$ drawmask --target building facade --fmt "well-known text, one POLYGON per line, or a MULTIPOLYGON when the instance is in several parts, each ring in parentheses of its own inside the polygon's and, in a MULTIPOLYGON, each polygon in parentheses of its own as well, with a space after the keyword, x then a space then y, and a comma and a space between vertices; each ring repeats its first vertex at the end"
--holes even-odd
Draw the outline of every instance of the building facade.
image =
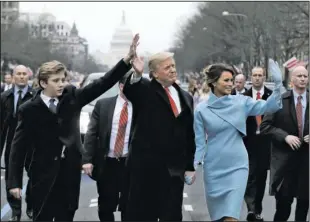
POLYGON ((19 15, 19 2, 7 1, 1 1, 1 27, 2 29, 6 29, 8 28, 18 19, 19 15))

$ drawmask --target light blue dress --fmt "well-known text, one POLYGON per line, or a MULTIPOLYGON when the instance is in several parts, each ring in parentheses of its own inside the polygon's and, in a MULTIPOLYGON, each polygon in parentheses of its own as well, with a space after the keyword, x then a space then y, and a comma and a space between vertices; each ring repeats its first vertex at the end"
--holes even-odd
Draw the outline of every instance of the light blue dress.
POLYGON ((242 137, 246 135, 246 120, 248 116, 252 116, 261 115, 265 113, 272 113, 282 108, 282 103, 280 91, 280 87, 276 87, 274 91, 266 101, 262 100, 256 101, 250 97, 241 95, 230 95, 219 97, 210 92, 209 100, 199 103, 195 111, 194 123, 196 147, 195 160, 195 166, 203 160, 204 182, 206 200, 211 220, 218 220, 224 217, 233 217, 239 220, 248 177, 248 155, 243 142, 242 137), (208 135, 207 145, 205 139, 206 132, 208 135))

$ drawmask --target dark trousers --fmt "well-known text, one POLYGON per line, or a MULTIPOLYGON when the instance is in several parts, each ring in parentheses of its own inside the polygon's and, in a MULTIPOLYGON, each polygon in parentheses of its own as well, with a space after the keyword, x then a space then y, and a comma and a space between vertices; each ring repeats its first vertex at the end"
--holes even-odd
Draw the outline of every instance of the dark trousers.
MULTIPOLYGON (((249 174, 248 179, 247 186, 244 198, 247 205, 248 212, 252 212, 256 214, 261 214, 262 212, 262 204, 265 192, 266 182, 267 177, 268 167, 266 163, 266 158, 270 157, 264 153, 259 153, 259 150, 252 150, 248 152, 249 156, 249 174)), ((258 148, 253 146, 252 148, 258 148)))
POLYGON ((245 196, 245 201, 247 205, 248 212, 253 212, 257 214, 261 214, 262 212, 262 204, 265 191, 267 175, 267 170, 265 169, 261 169, 251 170, 251 164, 249 170, 249 174, 245 196))
MULTIPOLYGON (((22 212, 22 201, 18 199, 15 198, 10 194, 8 189, 6 189, 7 193, 7 200, 12 210, 12 215, 17 216, 21 216, 22 212)), ((31 182, 30 184, 31 179, 29 177, 28 182, 26 189, 26 195, 25 200, 27 205, 27 209, 31 210, 32 208, 31 188, 31 182)), ((7 171, 9 170, 6 170, 5 175, 5 179, 7 184, 7 171)))
MULTIPOLYGON (((274 221, 287 221, 291 213, 291 206, 293 202, 294 197, 290 195, 291 196, 286 195, 282 188, 278 191, 275 196, 276 200, 276 212, 274 216, 274 221)), ((308 198, 302 199, 297 198, 297 201, 295 213, 295 221, 306 221, 309 207, 309 202, 308 198)))
MULTIPOLYGON (((54 185, 51 189, 49 194, 43 206, 38 206, 35 202, 33 205, 33 220, 36 221, 73 221, 74 216, 75 214, 75 210, 70 210, 68 200, 65 198, 69 195, 66 194, 66 184, 64 183, 66 176, 65 172, 61 166, 56 179, 54 185)), ((62 161, 61 165, 63 166, 65 160, 60 160, 62 161)), ((35 190, 32 191, 33 195, 35 195, 35 190)))
MULTIPOLYGON (((18 199, 15 198, 10 194, 8 189, 6 189, 7 196, 7 200, 12 210, 12 215, 16 216, 20 216, 22 212, 22 201, 18 199)), ((30 175, 28 172, 28 177, 29 177, 27 186, 26 191, 26 196, 25 200, 27 205, 27 209, 32 209, 31 189, 31 183, 30 175)), ((6 149, 5 152, 5 169, 6 167, 5 174, 5 180, 6 184, 7 184, 9 168, 9 160, 10 148, 8 150, 8 147, 10 147, 10 144, 8 144, 6 149)))
POLYGON ((131 221, 157 221, 158 219, 161 221, 182 221, 182 207, 184 183, 184 174, 171 176, 167 168, 165 167, 151 166, 146 164, 145 167, 136 168, 130 172, 130 182, 129 197, 126 208, 126 220, 131 221))
POLYGON ((100 221, 115 221, 114 214, 118 208, 119 211, 121 211, 121 220, 124 221, 124 215, 123 208, 125 207, 127 196, 125 193, 125 191, 127 184, 126 180, 125 163, 126 158, 119 158, 121 159, 111 158, 107 157, 104 163, 103 169, 102 173, 97 180, 97 190, 99 195, 98 200, 98 212, 100 221))

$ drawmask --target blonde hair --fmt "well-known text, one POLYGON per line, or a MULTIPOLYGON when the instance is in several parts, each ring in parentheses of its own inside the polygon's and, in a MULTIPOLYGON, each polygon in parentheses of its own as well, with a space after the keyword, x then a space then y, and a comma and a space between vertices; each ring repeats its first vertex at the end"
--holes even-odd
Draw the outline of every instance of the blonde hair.
POLYGON ((210 88, 207 83, 206 81, 205 81, 202 86, 202 90, 201 88, 202 93, 206 93, 205 94, 209 93, 210 89, 210 88))
POLYGON ((169 58, 173 58, 174 54, 175 53, 167 52, 160 52, 158 53, 157 53, 149 57, 148 66, 151 77, 152 75, 152 74, 157 68, 158 64, 159 64, 169 58))
POLYGON ((42 87, 40 82, 43 81, 47 83, 48 80, 51 75, 61 73, 59 72, 64 72, 66 78, 67 76, 67 72, 66 68, 64 64, 58 61, 54 60, 53 61, 47 62, 42 64, 39 69, 38 74, 38 79, 39 85, 42 89, 42 87))

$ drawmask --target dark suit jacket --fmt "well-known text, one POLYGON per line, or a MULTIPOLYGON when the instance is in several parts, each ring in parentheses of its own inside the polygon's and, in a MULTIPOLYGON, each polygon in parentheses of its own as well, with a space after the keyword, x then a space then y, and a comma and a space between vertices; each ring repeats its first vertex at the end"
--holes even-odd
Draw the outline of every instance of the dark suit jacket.
MULTIPOLYGON (((8 164, 9 156, 11 145, 14 135, 17 124, 17 119, 14 115, 14 91, 15 87, 14 86, 10 89, 5 91, 6 92, 1 93, 1 104, 0 108, 1 114, 0 113, 1 141, 1 154, 5 147, 4 148, 5 141, 6 143, 6 150, 5 161, 7 166, 8 164)), ((21 104, 23 104, 28 100, 32 98, 34 93, 33 89, 29 86, 27 92, 22 99, 21 104)), ((26 164, 26 169, 28 169, 29 161, 27 161, 26 164)))
MULTIPOLYGON (((234 89, 236 88, 232 89, 231 95, 236 95, 236 89, 234 89)), ((245 91, 244 93, 246 93, 248 90, 245 88, 244 87, 245 91)))
POLYGON ((84 145, 83 164, 90 163, 94 165, 93 173, 91 178, 95 180, 101 176, 104 169, 104 164, 110 148, 110 143, 112 124, 113 117, 116 103, 118 96, 98 100, 93 111, 87 132, 85 136, 84 145))
MULTIPOLYGON (((270 173, 271 177, 270 182, 270 191, 273 195, 281 186, 285 186, 285 192, 289 195, 297 196, 301 198, 309 198, 309 144, 303 142, 301 146, 297 151, 293 151, 285 141, 285 137, 288 135, 294 135, 298 137, 298 129, 294 98, 292 90, 285 92, 282 96, 283 108, 274 114, 266 115, 265 116, 261 125, 261 133, 266 134, 270 134, 272 137, 271 162, 270 173), (287 185, 296 183, 298 180, 298 183, 290 187, 287 185)), ((309 135, 309 93, 307 93, 307 104, 305 116, 303 135, 309 135)))
POLYGON ((190 94, 181 89, 177 84, 172 84, 178 92, 181 104, 182 111, 177 118, 174 115, 167 95, 161 84, 154 79, 150 81, 142 77, 138 83, 130 84, 130 76, 126 83, 123 91, 127 98, 132 102, 136 115, 130 147, 128 159, 128 166, 131 168, 141 167, 147 171, 149 165, 153 167, 160 166, 164 166, 169 169, 170 174, 175 174, 183 176, 185 171, 194 171, 193 161, 195 150, 195 146, 193 124, 193 100, 190 94))
MULTIPOLYGON (((265 169, 269 169, 270 165, 270 152, 271 140, 269 135, 260 135, 262 134, 256 135, 257 127, 256 116, 249 116, 246 121, 247 136, 243 138, 245 146, 246 146, 249 156, 249 161, 252 161, 252 159, 256 158, 260 160, 261 161, 254 161, 255 163, 259 163, 259 167, 261 167, 265 169)), ((263 100, 267 100, 268 97, 272 94, 272 90, 271 90, 265 86, 264 87, 264 93, 262 97, 263 100)), ((244 93, 245 96, 248 96, 252 98, 252 86, 249 90, 244 93)), ((263 116, 262 114, 262 118, 263 120, 263 116)))
POLYGON ((30 100, 20 107, 19 114, 19 120, 12 146, 10 157, 10 167, 8 188, 22 187, 23 164, 23 160, 28 147, 33 146, 34 150, 31 167, 32 185, 36 187, 33 191, 33 197, 36 201, 33 204, 37 207, 42 205, 46 196, 49 192, 54 183, 59 171, 62 170, 67 175, 64 188, 69 202, 69 208, 74 210, 78 208, 80 186, 81 174, 81 158, 82 148, 79 124, 80 112, 83 106, 89 103, 109 89, 121 79, 131 67, 120 61, 117 65, 104 76, 83 88, 77 89, 73 86, 67 86, 64 90, 63 94, 59 97, 59 101, 56 114, 52 113, 40 97, 41 89, 32 100, 30 100), (60 160, 63 147, 66 146, 64 166, 60 169, 60 160))

